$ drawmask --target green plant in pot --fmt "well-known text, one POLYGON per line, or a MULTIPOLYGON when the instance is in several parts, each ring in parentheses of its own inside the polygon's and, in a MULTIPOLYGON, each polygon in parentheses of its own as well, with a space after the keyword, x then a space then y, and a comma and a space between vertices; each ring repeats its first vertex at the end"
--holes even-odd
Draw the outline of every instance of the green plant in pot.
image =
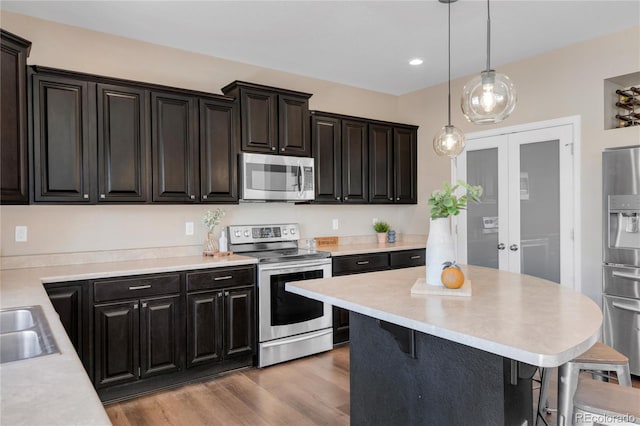
POLYGON ((441 276, 443 262, 455 262, 455 255, 449 217, 458 215, 465 208, 470 200, 478 202, 482 193, 482 187, 470 185, 460 180, 454 185, 445 181, 442 188, 432 192, 428 201, 431 211, 429 233, 426 248, 426 281, 427 285, 442 286, 441 276), (460 195, 455 194, 460 188, 464 188, 464 194, 460 195))
POLYGON ((388 223, 381 221, 377 221, 373 226, 376 233, 377 233, 378 243, 383 245, 386 241, 387 235, 388 230, 389 231, 390 227, 388 223))

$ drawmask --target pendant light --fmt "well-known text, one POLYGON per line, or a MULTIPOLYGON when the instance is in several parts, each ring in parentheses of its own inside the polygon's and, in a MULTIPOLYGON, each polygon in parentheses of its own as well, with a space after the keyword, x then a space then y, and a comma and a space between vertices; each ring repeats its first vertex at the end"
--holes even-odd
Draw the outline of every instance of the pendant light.
POLYGON ((485 71, 483 71, 464 86, 461 101, 462 112, 468 121, 477 124, 488 124, 500 122, 507 118, 514 110, 516 103, 516 91, 513 83, 508 76, 497 72, 490 67, 490 39, 491 35, 490 20, 490 11, 489 0, 487 0, 487 66, 485 71))
POLYGON ((438 0, 442 3, 448 4, 448 124, 442 128, 434 137, 433 142, 434 151, 441 156, 447 156, 454 158, 463 151, 465 144, 465 137, 463 132, 451 124, 451 33, 451 17, 450 11, 451 3, 458 0, 438 0))

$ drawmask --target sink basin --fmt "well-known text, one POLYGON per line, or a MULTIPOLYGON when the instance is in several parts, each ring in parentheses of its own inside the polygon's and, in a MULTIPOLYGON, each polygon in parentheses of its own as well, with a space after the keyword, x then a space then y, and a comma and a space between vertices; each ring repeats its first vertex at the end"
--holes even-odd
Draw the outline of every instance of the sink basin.
POLYGON ((22 331, 3 334, 0 334, 0 359, 3 363, 36 357, 43 354, 43 350, 36 332, 31 330, 25 330, 27 331, 22 331))
POLYGON ((34 319, 31 311, 27 309, 14 309, 16 310, 0 311, 0 333, 5 333, 23 330, 31 328, 35 325, 34 319))
POLYGON ((0 363, 4 363, 32 358, 59 352, 57 345, 52 335, 47 321, 40 305, 24 307, 4 310, 0 311, 0 363))

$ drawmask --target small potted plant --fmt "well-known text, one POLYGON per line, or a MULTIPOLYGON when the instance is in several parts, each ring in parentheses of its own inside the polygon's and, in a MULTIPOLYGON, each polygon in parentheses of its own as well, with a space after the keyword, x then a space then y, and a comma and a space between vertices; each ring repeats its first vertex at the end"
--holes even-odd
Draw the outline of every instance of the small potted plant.
POLYGON ((203 223, 207 226, 208 232, 207 238, 205 241, 205 246, 204 248, 205 254, 210 254, 214 253, 218 251, 218 243, 216 238, 214 234, 216 226, 220 224, 222 218, 225 214, 225 211, 218 207, 214 212, 208 210, 205 214, 203 218, 203 223))
POLYGON ((482 187, 470 185, 460 180, 454 185, 448 182, 443 182, 443 188, 432 192, 428 202, 431 209, 429 233, 426 248, 426 264, 427 270, 426 281, 427 285, 443 286, 441 275, 443 262, 453 262, 455 255, 449 217, 458 215, 466 206, 469 200, 477 202, 482 193, 482 187), (465 190, 464 194, 459 196, 454 193, 461 187, 465 190))
POLYGON ((387 234, 388 230, 389 232, 390 227, 388 223, 381 221, 377 221, 373 226, 376 233, 377 233, 378 243, 379 244, 383 244, 386 242, 387 234))

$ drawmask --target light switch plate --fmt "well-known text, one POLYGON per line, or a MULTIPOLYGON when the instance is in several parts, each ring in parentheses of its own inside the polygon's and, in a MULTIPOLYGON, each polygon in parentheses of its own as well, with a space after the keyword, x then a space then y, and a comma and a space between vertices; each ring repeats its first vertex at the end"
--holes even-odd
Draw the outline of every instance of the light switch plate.
POLYGON ((338 219, 333 219, 332 222, 332 229, 334 230, 338 230, 339 228, 339 223, 338 219))
POLYGON ((28 230, 27 226, 16 226, 15 229, 15 241, 18 242, 26 242, 28 239, 28 230))
POLYGON ((194 222, 185 222, 185 235, 189 236, 194 235, 194 222))

